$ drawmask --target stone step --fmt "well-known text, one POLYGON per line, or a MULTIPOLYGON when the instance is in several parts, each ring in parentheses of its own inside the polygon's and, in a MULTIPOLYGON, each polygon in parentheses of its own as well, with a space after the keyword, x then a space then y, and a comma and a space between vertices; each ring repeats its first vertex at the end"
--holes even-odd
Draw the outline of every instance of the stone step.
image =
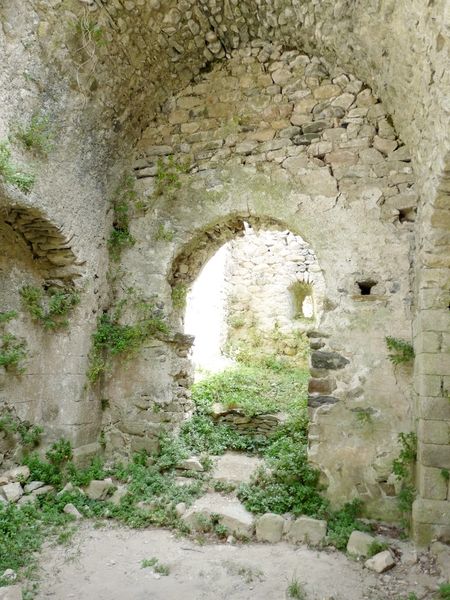
POLYGON ((217 493, 209 493, 195 501, 193 505, 189 508, 181 518, 184 523, 193 531, 205 531, 213 516, 217 516, 220 524, 225 526, 231 534, 242 536, 251 537, 254 530, 254 518, 237 499, 223 496, 217 493))

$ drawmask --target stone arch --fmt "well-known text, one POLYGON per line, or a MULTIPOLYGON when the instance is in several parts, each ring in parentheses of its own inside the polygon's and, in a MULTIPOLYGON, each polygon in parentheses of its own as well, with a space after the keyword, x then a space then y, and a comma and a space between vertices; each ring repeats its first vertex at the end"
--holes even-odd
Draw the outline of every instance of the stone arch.
POLYGON ((41 209, 15 204, 1 208, 0 217, 2 219, 4 228, 9 231, 9 237, 21 246, 28 254, 31 259, 33 267, 38 270, 44 280, 59 280, 66 283, 71 283, 80 276, 79 264, 71 246, 71 239, 66 237, 61 228, 54 224, 41 209))

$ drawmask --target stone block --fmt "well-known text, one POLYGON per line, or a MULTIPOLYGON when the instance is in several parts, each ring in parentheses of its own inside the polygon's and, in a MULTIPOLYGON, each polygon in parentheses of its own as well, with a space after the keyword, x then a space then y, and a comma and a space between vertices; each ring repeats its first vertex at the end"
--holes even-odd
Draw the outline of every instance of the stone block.
POLYGON ((73 461, 78 468, 84 468, 88 467, 91 463, 93 458, 97 456, 101 453, 101 448, 99 443, 95 442, 96 443, 86 444, 74 449, 73 454, 73 461))
POLYGON ((2 474, 2 479, 4 478, 10 482, 15 482, 19 481, 20 482, 25 481, 29 478, 30 474, 30 469, 26 466, 21 466, 9 470, 2 474))
POLYGON ((420 443, 418 449, 418 462, 423 465, 431 467, 442 468, 448 468, 450 464, 450 445, 428 444, 420 443))
POLYGON ((211 519, 212 515, 218 515, 221 524, 225 526, 231 533, 249 537, 253 534, 254 526, 253 515, 247 511, 237 499, 226 498, 216 493, 209 493, 197 500, 193 504, 182 517, 183 522, 193 530, 203 530, 207 521, 211 519))
POLYGON ((304 190, 308 195, 315 196, 335 197, 337 194, 337 185, 336 181, 327 168, 320 168, 306 174, 299 176, 299 181, 304 190))
POLYGON ((431 544, 430 549, 431 553, 436 557, 436 562, 440 570, 443 577, 448 581, 450 581, 450 547, 446 544, 438 541, 431 544))
POLYGON ((370 545, 374 542, 374 537, 367 533, 355 530, 351 534, 348 541, 347 546, 347 552, 352 555, 357 556, 368 556, 369 552, 370 545))
POLYGON ((74 505, 70 503, 69 503, 64 506, 63 511, 63 512, 72 516, 77 520, 78 520, 82 519, 82 515, 74 505))
POLYGON ((295 521, 291 522, 288 528, 286 538, 295 543, 306 543, 314 546, 322 544, 324 542, 327 530, 327 522, 323 520, 320 520, 308 517, 298 517, 295 521))
POLYGON ((7 502, 17 502, 23 494, 23 490, 21 484, 17 482, 12 482, 7 484, 0 487, 0 493, 7 502))
POLYGON ((432 420, 420 419, 418 426, 418 439, 424 443, 439 444, 450 444, 450 420, 446 421, 442 420, 432 420))
POLYGON ((424 498, 438 500, 445 500, 447 496, 448 481, 442 475, 441 469, 428 467, 419 464, 418 471, 418 487, 420 496, 424 498))
POLYGON ((115 487, 111 479, 107 479, 105 480, 92 480, 89 484, 85 491, 86 495, 91 499, 96 500, 103 500, 107 497, 109 492, 115 487))
POLYGON ((311 394, 330 395, 336 387, 335 380, 328 378, 311 378, 308 383, 308 392, 311 394))
POLYGON ((447 526, 450 522, 450 501, 442 501, 421 498, 417 498, 413 505, 413 522, 434 525, 443 525, 447 526))
POLYGON ((279 515, 271 513, 266 513, 259 518, 256 523, 256 537, 258 541, 262 541, 274 543, 280 541, 282 536, 285 521, 283 517, 279 515))
POLYGON ((193 456, 189 458, 184 460, 180 463, 176 467, 183 470, 191 471, 202 472, 204 469, 200 461, 197 457, 193 456))
POLYGON ((339 354, 335 352, 316 351, 311 354, 311 364, 313 368, 318 369, 328 369, 335 370, 344 368, 348 363, 349 365, 349 360, 339 354))
POLYGON ((395 566, 396 562, 393 557, 389 550, 386 550, 377 554, 365 562, 365 567, 377 573, 382 573, 390 569, 395 566))
POLYGON ((450 402, 447 398, 439 397, 433 397, 429 398, 420 398, 418 402, 418 415, 424 419, 441 420, 450 420, 450 402))

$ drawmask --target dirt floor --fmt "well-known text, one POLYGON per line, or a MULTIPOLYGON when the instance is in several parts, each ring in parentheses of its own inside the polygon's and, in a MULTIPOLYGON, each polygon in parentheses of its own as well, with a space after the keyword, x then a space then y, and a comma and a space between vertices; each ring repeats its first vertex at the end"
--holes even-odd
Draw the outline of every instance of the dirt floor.
POLYGON ((364 568, 362 563, 354 561, 337 551, 318 551, 302 546, 297 547, 286 543, 271 544, 256 544, 202 543, 159 529, 132 530, 114 525, 98 528, 87 522, 82 524, 67 547, 47 545, 41 556, 41 584, 37 599, 130 600, 279 600, 288 598, 287 589, 292 579, 300 582, 305 593, 301 598, 309 600, 379 600, 384 599, 407 600, 409 595, 415 593, 418 599, 432 598, 439 580, 428 557, 424 555, 414 564, 415 557, 412 547, 403 544, 403 562, 385 574, 377 575, 364 568), (142 560, 157 558, 160 564, 169 566, 169 575, 157 574, 154 567, 142 567, 142 560))

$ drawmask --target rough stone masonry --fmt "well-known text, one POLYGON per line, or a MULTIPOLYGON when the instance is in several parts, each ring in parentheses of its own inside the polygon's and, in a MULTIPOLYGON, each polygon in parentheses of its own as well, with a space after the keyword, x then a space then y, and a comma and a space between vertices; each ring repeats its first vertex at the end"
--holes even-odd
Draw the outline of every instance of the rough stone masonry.
MULTIPOLYGON (((315 254, 324 286, 322 311, 310 335, 312 355, 310 458, 320 469, 333 504, 357 497, 365 500, 370 516, 394 518, 396 483, 391 477, 391 461, 398 453, 397 433, 414 431, 418 434, 417 495, 413 510, 414 534, 419 543, 450 540, 450 496, 440 471, 450 468, 450 321, 449 300, 450 248, 449 7, 445 0, 404 2, 332 0, 316 1, 132 0, 5 0, 0 9, 0 141, 3 145, 0 182, 0 311, 17 311, 17 316, 4 325, 5 331, 28 344, 24 373, 0 373, 0 403, 20 419, 47 425, 47 443, 63 435, 71 439, 80 462, 100 451, 100 435, 108 453, 154 448, 161 427, 174 428, 189 410, 189 340, 181 334, 182 309, 172 304, 175 286, 189 286, 217 247, 241 234, 245 220, 257 230, 288 230, 306 240, 315 254), (155 301, 170 325, 170 334, 148 342, 132 363, 118 362, 100 382, 87 386, 89 354, 98 316, 120 300, 128 287, 155 301), (19 289, 29 284, 45 288, 75 286, 81 298, 71 315, 69 329, 47 332, 23 310, 19 289), (108 242, 114 217, 111 200, 122 176, 133 169, 141 204, 133 213, 129 227, 135 243, 124 250, 119 265, 109 261, 108 242), (19 143, 14 132, 36 114, 48 117, 54 142, 46 157, 19 143), (385 335, 414 342, 414 366, 394 367, 387 358, 385 335), (25 194, 4 175, 32 173, 35 185, 25 194), (356 417, 362 410, 371 415, 370 424, 356 417)), ((3 436, 0 449, 4 461, 13 460, 14 451, 3 436)))

